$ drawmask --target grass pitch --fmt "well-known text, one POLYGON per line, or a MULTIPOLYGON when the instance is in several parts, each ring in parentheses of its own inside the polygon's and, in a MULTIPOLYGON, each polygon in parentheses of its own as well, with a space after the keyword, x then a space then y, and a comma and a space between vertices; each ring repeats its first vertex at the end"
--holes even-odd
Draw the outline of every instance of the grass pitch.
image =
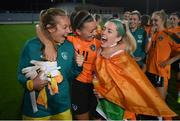
POLYGON ((21 107, 23 91, 23 89, 20 84, 17 80, 17 68, 21 50, 26 40, 30 39, 30 38, 35 36, 35 25, 31 24, 27 25, 16 24, 18 25, 0 25, 0 119, 20 119, 21 117, 20 111, 21 107))

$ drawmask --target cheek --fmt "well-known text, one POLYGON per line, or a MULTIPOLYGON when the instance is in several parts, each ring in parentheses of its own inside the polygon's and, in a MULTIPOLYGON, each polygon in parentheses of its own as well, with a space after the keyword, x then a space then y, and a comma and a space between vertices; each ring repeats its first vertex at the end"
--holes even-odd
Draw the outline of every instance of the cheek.
POLYGON ((111 45, 111 44, 115 43, 115 38, 113 37, 109 37, 107 43, 111 45))

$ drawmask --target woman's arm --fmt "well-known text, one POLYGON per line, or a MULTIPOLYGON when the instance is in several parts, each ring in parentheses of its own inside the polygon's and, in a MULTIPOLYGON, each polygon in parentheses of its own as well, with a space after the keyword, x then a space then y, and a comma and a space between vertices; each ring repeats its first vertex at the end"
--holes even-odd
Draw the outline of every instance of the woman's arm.
POLYGON ((176 61, 180 59, 180 54, 177 55, 173 57, 168 60, 161 63, 160 62, 160 66, 164 68, 166 65, 170 65, 176 61))
POLYGON ((47 60, 51 61, 55 61, 57 57, 57 53, 56 49, 55 49, 53 44, 45 35, 45 34, 41 29, 39 25, 36 25, 36 31, 37 35, 40 40, 44 45, 45 46, 44 53, 44 58, 47 60))

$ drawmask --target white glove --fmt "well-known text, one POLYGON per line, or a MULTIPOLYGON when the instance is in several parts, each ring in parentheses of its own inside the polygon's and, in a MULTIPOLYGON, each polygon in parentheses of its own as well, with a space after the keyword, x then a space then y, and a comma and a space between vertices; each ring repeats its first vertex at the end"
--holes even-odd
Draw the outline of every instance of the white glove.
POLYGON ((40 68, 41 67, 35 66, 30 66, 32 67, 27 67, 22 69, 22 73, 26 75, 25 76, 26 78, 30 78, 32 81, 38 74, 36 70, 40 68))
POLYGON ((32 60, 30 63, 34 64, 35 66, 39 66, 41 71, 44 72, 45 75, 49 75, 49 74, 53 77, 58 75, 59 73, 58 74, 58 69, 60 69, 60 67, 57 67, 57 61, 52 62, 48 61, 40 61, 32 60))

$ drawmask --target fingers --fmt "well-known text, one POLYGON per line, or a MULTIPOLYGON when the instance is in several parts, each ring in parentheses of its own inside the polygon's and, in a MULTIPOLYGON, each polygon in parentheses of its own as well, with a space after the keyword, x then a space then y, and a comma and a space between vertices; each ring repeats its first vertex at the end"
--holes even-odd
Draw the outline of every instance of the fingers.
POLYGON ((32 70, 32 67, 27 67, 22 69, 22 73, 26 73, 32 70))
POLYGON ((36 87, 36 90, 40 90, 44 88, 48 83, 48 81, 44 80, 39 80, 39 81, 36 87))
POLYGON ((43 61, 31 60, 30 63, 36 65, 36 66, 40 66, 44 65, 43 62, 43 61))
POLYGON ((48 84, 48 82, 49 81, 45 80, 40 79, 43 77, 41 77, 43 74, 43 72, 41 72, 36 76, 37 77, 33 79, 34 83, 33 82, 34 86, 33 84, 34 88, 34 90, 40 90, 48 84))
POLYGON ((25 76, 26 78, 30 78, 32 80, 38 75, 36 71, 31 71, 33 72, 26 73, 25 76))
POLYGON ((79 53, 75 52, 76 54, 76 62, 79 67, 83 65, 84 59, 83 55, 77 54, 79 53))
POLYGON ((93 90, 93 91, 95 95, 98 99, 103 98, 103 96, 94 89, 93 90))
POLYGON ((37 66, 30 66, 32 67, 27 67, 22 69, 22 73, 26 73, 37 70, 38 69, 40 68, 37 66))

